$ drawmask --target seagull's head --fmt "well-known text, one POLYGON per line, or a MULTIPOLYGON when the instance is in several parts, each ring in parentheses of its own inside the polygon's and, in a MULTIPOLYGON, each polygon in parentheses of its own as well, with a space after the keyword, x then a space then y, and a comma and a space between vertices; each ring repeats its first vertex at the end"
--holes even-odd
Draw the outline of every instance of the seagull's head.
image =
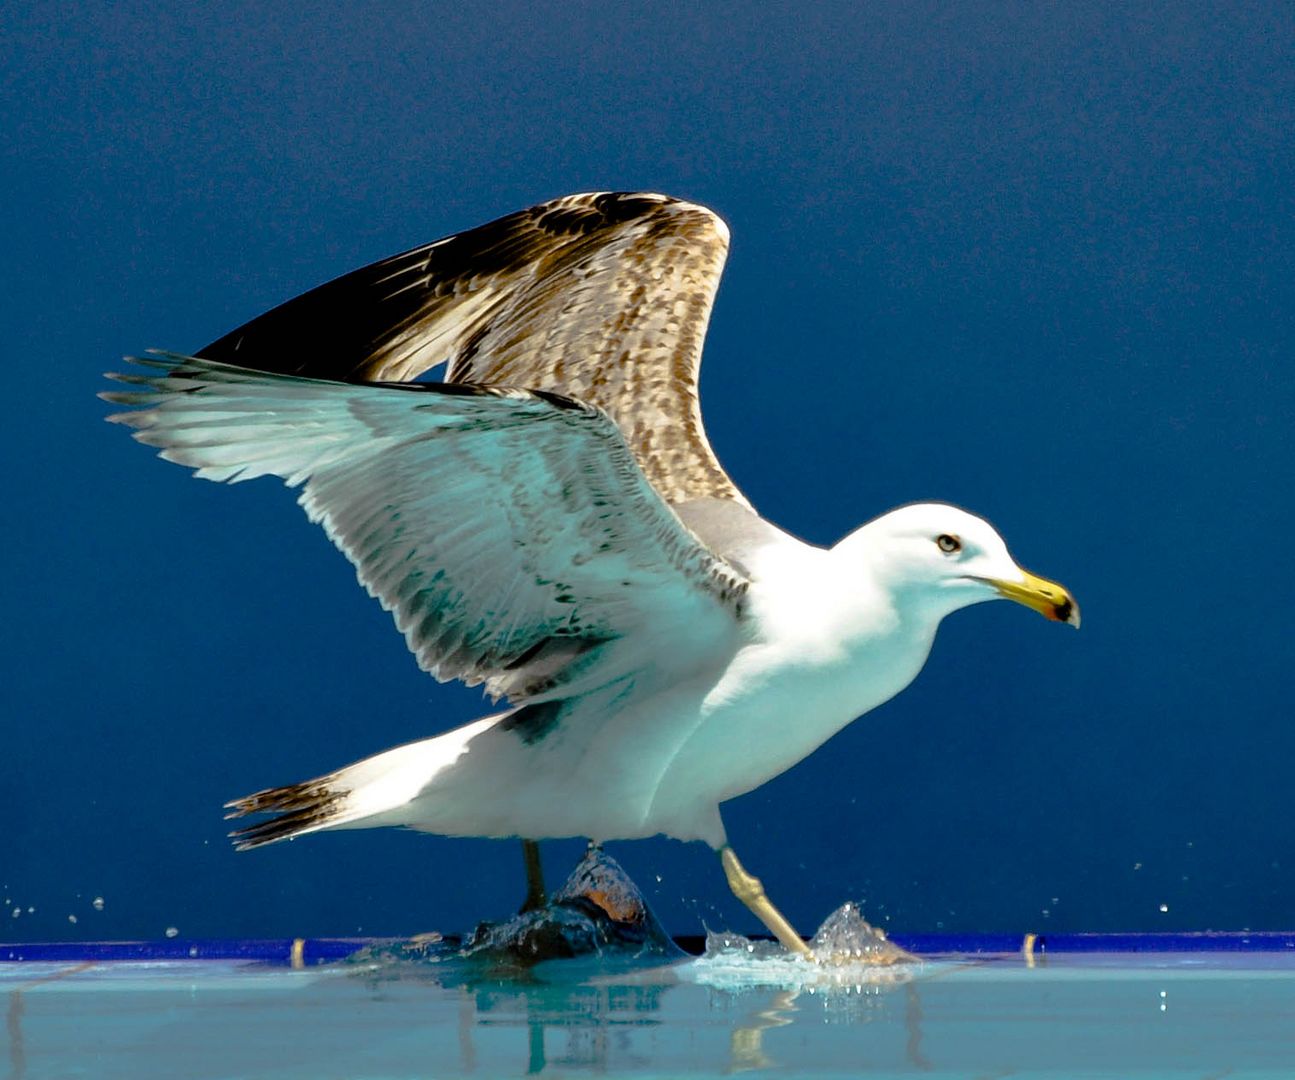
POLYGON ((988 522, 952 505, 924 502, 902 507, 871 521, 842 540, 838 547, 851 559, 865 559, 874 578, 895 595, 903 597, 939 618, 967 605, 1005 597, 1039 612, 1049 619, 1080 626, 1079 607, 1065 587, 1021 569, 1009 553, 1004 540, 988 522))

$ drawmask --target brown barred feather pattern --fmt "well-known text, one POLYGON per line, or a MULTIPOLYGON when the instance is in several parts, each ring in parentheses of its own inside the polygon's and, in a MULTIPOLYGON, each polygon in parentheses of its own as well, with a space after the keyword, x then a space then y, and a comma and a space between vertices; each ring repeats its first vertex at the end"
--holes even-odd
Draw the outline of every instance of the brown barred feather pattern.
POLYGON ((709 447, 698 403, 698 373, 703 341, 728 249, 729 230, 713 211, 657 194, 603 192, 561 197, 373 264, 307 292, 199 350, 200 357, 255 369, 331 380, 409 382, 440 363, 448 363, 446 382, 502 385, 552 392, 599 407, 616 422, 649 481, 670 504, 708 496, 748 505, 709 447))

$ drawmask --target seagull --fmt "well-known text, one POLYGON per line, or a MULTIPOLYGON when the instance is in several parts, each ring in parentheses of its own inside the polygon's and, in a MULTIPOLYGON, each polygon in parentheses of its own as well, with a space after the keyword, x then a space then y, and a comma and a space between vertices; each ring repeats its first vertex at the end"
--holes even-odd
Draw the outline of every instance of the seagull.
POLYGON ((991 524, 953 505, 917 502, 878 516, 828 549, 803 542, 759 515, 720 465, 703 430, 697 387, 702 344, 729 245, 729 229, 710 209, 657 193, 600 192, 560 197, 349 273, 260 316, 191 356, 155 352, 103 398, 129 408, 109 418, 202 479, 232 483, 273 475, 299 491, 299 504, 355 566, 359 582, 390 613, 421 668, 439 680, 483 686, 497 710, 457 729, 387 750, 311 780, 257 792, 227 804, 230 817, 273 814, 231 834, 242 850, 325 830, 396 826, 445 835, 523 839, 532 897, 540 880, 536 841, 581 836, 594 844, 662 835, 712 846, 734 893, 792 953, 813 955, 729 845, 719 807, 792 767, 848 724, 905 689, 924 665, 943 617, 981 601, 1005 598, 1077 628, 1080 610, 1066 588, 1021 569, 991 524), (416 381, 444 362, 444 381, 416 381))

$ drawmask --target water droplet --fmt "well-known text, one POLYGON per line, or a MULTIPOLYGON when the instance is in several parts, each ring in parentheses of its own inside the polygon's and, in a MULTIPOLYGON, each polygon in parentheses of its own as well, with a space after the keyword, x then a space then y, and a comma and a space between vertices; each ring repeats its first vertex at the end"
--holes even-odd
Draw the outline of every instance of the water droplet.
POLYGON ((171 926, 173 927, 167 927, 165 931, 165 936, 168 938, 174 938, 178 936, 179 932, 178 928, 171 926))
POLYGON ((12 917, 16 918, 20 917, 22 912, 20 906, 15 906, 12 910, 12 917))
POLYGON ((1167 903, 1161 903, 1159 906, 1159 911, 1162 913, 1168 913, 1169 907, 1167 903))
POLYGON ((92 902, 92 906, 96 911, 100 911, 104 910, 105 903, 103 898, 100 896, 96 896, 92 902))
POLYGON ((70 924, 76 924, 78 920, 76 914, 69 914, 67 918, 70 924))

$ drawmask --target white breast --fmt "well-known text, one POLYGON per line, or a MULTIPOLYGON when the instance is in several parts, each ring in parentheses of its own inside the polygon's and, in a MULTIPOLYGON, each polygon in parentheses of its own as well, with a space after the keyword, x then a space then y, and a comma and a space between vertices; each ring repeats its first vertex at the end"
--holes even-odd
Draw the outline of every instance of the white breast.
POLYGON ((660 780, 654 806, 663 809, 701 791, 715 804, 754 789, 806 757, 854 719, 894 696, 914 679, 928 656, 936 627, 901 621, 890 599, 863 568, 842 564, 840 554, 793 542, 768 548, 752 569, 755 580, 748 594, 751 637, 704 699, 695 728, 660 780))

